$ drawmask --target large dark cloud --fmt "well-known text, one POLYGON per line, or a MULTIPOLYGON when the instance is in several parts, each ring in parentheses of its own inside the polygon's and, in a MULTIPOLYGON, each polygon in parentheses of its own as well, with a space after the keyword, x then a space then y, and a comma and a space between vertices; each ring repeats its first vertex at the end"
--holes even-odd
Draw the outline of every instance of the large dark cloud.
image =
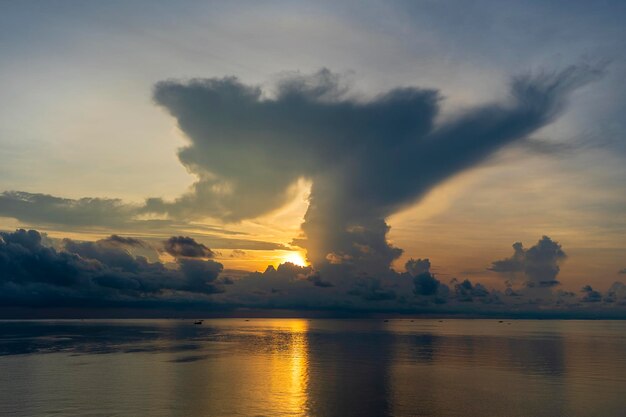
POLYGON ((65 252, 58 252, 54 249, 42 245, 42 236, 34 230, 19 230, 13 233, 0 232, 0 276, 4 284, 17 285, 37 283, 42 283, 60 287, 68 287, 78 282, 81 276, 81 270, 93 270, 95 266, 83 261, 78 255, 65 252))
POLYGON ((204 258, 210 258, 214 257, 214 253, 205 245, 195 241, 193 238, 181 236, 173 236, 164 242, 164 251, 175 257, 204 258))
POLYGON ((180 222, 209 217, 232 221, 256 217, 284 205, 295 193, 295 184, 303 177, 313 184, 302 230, 303 236, 294 242, 306 249, 309 260, 327 282, 364 275, 380 277, 390 273, 390 264, 403 252, 387 242, 387 217, 415 201, 442 181, 483 161, 503 146, 524 138, 553 121, 563 110, 572 91, 596 78, 602 71, 588 66, 572 66, 560 72, 541 72, 515 78, 511 84, 508 98, 499 103, 477 106, 444 123, 436 125, 441 97, 437 90, 411 87, 397 88, 369 99, 356 98, 337 75, 325 69, 310 76, 298 74, 283 77, 272 93, 241 82, 234 77, 193 80, 189 82, 165 81, 155 85, 154 101, 172 114, 191 142, 179 151, 180 161, 198 178, 191 190, 172 202, 150 197, 144 204, 132 205, 113 199, 88 198, 75 200, 21 192, 6 192, 0 195, 0 216, 10 216, 31 224, 58 224, 72 226, 144 227, 157 225, 141 219, 156 214, 180 222))
POLYGON ((556 278, 560 270, 559 264, 567 257, 560 244, 554 241, 547 236, 543 236, 535 245, 528 249, 524 249, 522 243, 518 242, 513 245, 514 253, 511 257, 493 262, 490 270, 503 274, 516 280, 518 274, 523 274, 526 287, 550 287, 560 284, 556 278))
POLYGON ((554 120, 564 108, 570 93, 599 75, 593 68, 578 66, 560 72, 525 75, 512 81, 509 99, 501 103, 478 106, 439 126, 435 124, 441 98, 437 91, 410 87, 395 89, 368 100, 352 98, 337 76, 326 69, 312 76, 294 75, 281 81, 270 98, 259 87, 246 85, 235 78, 194 80, 187 83, 172 81, 161 82, 155 87, 154 100, 170 112, 191 142, 179 152, 180 161, 199 178, 191 191, 175 201, 149 199, 144 210, 179 217, 212 216, 232 221, 259 216, 284 204, 291 197, 294 184, 302 177, 312 181, 310 203, 302 228, 305 237, 295 242, 307 250, 307 256, 317 270, 333 280, 364 273, 374 276, 388 274, 390 263, 402 253, 387 242, 387 217, 418 199, 443 180, 480 162, 505 145, 525 137, 554 120))
POLYGON ((94 242, 80 242, 65 238, 59 250, 45 245, 41 234, 37 231, 20 229, 14 232, 0 232, 0 298, 4 306, 15 305, 62 306, 68 303, 79 303, 99 305, 119 302, 138 303, 148 300, 165 301, 183 298, 187 300, 196 296, 222 292, 223 288, 217 280, 222 268, 221 264, 212 260, 205 260, 182 258, 177 259, 177 268, 169 268, 159 262, 149 262, 145 257, 133 255, 122 246, 110 243, 120 239, 110 238, 94 242))
POLYGON ((429 259, 411 259, 404 265, 408 273, 414 276, 413 280, 415 288, 414 291, 417 295, 422 295, 426 296, 435 295, 440 287, 440 283, 430 271, 431 264, 429 259))

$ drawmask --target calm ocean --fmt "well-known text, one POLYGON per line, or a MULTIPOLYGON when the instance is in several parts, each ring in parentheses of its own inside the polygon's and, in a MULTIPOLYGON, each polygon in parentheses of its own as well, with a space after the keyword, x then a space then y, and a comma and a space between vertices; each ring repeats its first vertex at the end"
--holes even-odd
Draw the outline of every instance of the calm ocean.
POLYGON ((0 321, 0 416, 178 416, 185 417, 208 416, 420 416, 577 417, 626 416, 626 321, 490 320, 432 319, 399 320, 214 319, 197 326, 189 320, 0 321))

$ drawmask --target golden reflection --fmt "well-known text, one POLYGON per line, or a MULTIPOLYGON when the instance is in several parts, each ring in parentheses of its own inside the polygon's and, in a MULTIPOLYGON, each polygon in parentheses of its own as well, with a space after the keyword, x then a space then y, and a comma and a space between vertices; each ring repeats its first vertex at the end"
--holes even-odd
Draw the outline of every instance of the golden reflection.
POLYGON ((291 330, 292 334, 289 358, 290 356, 291 377, 290 392, 291 390, 290 401, 291 409, 300 413, 304 414, 307 394, 308 368, 308 342, 307 337, 308 323, 303 320, 296 320, 291 323, 291 330))
POLYGON ((175 381, 172 385, 180 388, 176 393, 179 402, 184 405, 184 412, 175 415, 190 417, 213 416, 254 416, 291 417, 308 415, 309 355, 308 331, 309 322, 299 319, 254 319, 245 321, 241 319, 225 319, 218 322, 207 320, 205 326, 213 325, 230 335, 232 341, 217 347, 221 354, 212 355, 203 360, 194 361, 193 357, 199 354, 195 352, 181 357, 178 353, 173 359, 182 359, 172 369, 177 372, 175 381), (190 357, 189 363, 183 360, 190 357))
POLYGON ((306 409, 307 399, 308 369, 309 364, 308 357, 308 342, 307 337, 308 321, 300 319, 286 319, 284 320, 272 320, 271 324, 272 344, 270 378, 269 382, 271 395, 275 403, 271 408, 275 410, 280 410, 286 415, 302 416, 307 415, 306 409))

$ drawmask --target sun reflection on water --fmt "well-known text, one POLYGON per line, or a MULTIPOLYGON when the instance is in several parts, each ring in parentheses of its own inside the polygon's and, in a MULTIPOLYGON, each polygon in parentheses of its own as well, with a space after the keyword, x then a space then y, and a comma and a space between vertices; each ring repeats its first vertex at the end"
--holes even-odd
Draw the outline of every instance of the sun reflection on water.
POLYGON ((286 415, 306 415, 308 375, 308 343, 307 339, 308 325, 307 320, 295 319, 286 319, 272 322, 272 346, 271 363, 269 371, 269 382, 270 391, 274 394, 271 408, 277 410, 286 415))
POLYGON ((297 412, 304 412, 307 396, 308 364, 308 357, 307 334, 308 326, 306 321, 302 320, 297 320, 291 323, 291 330, 292 334, 289 357, 290 357, 291 376, 290 387, 290 408, 297 412))

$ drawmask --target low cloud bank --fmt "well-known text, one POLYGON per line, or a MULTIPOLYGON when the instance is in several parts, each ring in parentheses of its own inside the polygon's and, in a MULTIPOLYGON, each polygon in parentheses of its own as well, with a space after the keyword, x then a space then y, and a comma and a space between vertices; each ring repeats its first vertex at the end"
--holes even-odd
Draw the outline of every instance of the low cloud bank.
POLYGON ((269 266, 265 271, 233 276, 224 272, 222 264, 214 260, 211 249, 189 237, 173 236, 156 248, 138 239, 114 235, 91 243, 64 238, 58 248, 52 247, 44 235, 36 231, 19 229, 14 232, 0 232, 0 305, 4 307, 81 308, 119 307, 182 308, 188 306, 223 311, 239 308, 417 313, 424 312, 447 314, 515 314, 525 311, 541 313, 617 311, 626 312, 626 285, 617 281, 605 293, 587 285, 578 293, 559 290, 551 281, 556 281, 555 264, 565 259, 565 253, 558 243, 545 236, 527 251, 521 244, 514 245, 515 251, 511 258, 494 262, 490 270, 506 276, 514 273, 523 275, 521 281, 509 280, 505 291, 490 289, 478 282, 454 278, 444 283, 432 272, 430 259, 411 259, 405 264, 406 272, 395 272, 379 277, 364 275, 333 282, 324 279, 324 275, 312 267, 283 263, 276 268, 269 266), (135 248, 154 250, 175 259, 172 263, 150 262, 145 257, 132 254, 135 248), (547 275, 551 284, 542 286, 534 283, 544 281, 547 275))
POLYGON ((23 306, 60 307, 78 305, 83 307, 114 305, 118 303, 140 304, 144 301, 155 300, 188 300, 200 296, 222 292, 223 287, 217 278, 224 266, 212 260, 202 260, 178 256, 172 269, 160 262, 149 262, 144 256, 133 256, 127 248, 141 243, 137 240, 112 236, 96 242, 82 242, 64 238, 59 250, 45 244, 43 235, 36 231, 21 229, 11 233, 0 232, 0 297, 3 306, 23 306))

